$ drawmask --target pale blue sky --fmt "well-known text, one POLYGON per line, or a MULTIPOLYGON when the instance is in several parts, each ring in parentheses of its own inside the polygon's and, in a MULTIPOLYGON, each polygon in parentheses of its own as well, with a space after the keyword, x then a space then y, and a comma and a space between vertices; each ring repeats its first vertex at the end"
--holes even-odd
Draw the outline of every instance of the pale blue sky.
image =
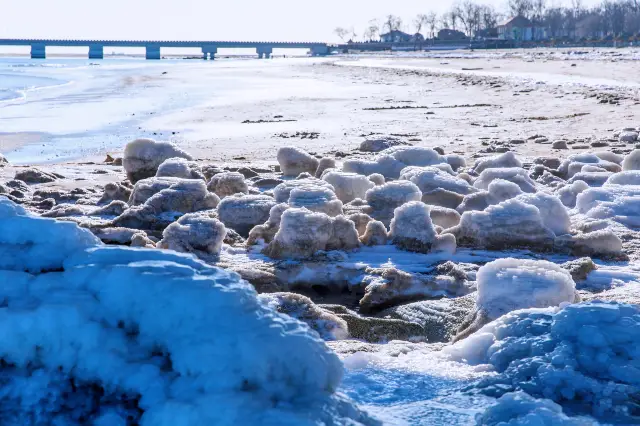
MULTIPOLYGON (((0 38, 95 38, 118 39, 245 40, 303 41, 337 41, 332 29, 338 26, 349 27, 353 26, 359 35, 372 17, 381 20, 388 14, 392 13, 402 17, 408 30, 413 30, 412 22, 417 13, 426 13, 432 10, 441 13, 450 7, 454 0, 409 0, 393 2, 388 0, 233 0, 112 0, 105 2, 96 2, 89 0, 0 0, 0 38)), ((503 9, 507 0, 485 0, 484 2, 503 9)), ((596 4, 599 0, 582 0, 585 5, 596 4)), ((547 0, 557 4, 571 0, 547 0)))

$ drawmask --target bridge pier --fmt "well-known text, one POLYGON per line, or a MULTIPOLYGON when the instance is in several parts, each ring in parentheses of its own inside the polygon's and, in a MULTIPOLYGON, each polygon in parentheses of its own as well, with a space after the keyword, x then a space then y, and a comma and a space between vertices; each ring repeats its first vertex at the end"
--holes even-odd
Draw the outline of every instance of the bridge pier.
POLYGON ((90 45, 89 48, 89 59, 103 59, 104 54, 103 51, 104 50, 102 45, 90 45))
POLYGON ((259 58, 262 59, 267 58, 265 59, 270 59, 273 51, 273 48, 269 47, 257 47, 256 50, 259 58))
POLYGON ((310 51, 312 56, 325 56, 329 54, 329 49, 327 45, 322 45, 324 46, 315 46, 311 47, 310 51))
POLYGON ((157 60, 161 59, 160 51, 160 47, 158 46, 146 46, 146 56, 145 54, 146 59, 151 60, 157 60))
POLYGON ((214 60, 215 59, 215 55, 217 52, 217 47, 211 46, 204 46, 202 47, 203 59, 207 61, 207 56, 208 54, 210 60, 214 60))
POLYGON ((46 59, 46 45, 44 44, 32 44, 31 47, 31 59, 46 59))

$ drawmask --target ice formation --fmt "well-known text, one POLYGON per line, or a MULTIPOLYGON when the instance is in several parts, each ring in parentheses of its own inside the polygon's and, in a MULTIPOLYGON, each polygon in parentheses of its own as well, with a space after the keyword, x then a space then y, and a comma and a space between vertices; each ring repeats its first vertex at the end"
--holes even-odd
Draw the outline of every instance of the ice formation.
POLYGON ((636 170, 640 170, 640 149, 637 149, 626 155, 622 163, 622 170, 625 171, 636 170))
POLYGON ((516 197, 515 199, 538 208, 543 225, 552 231, 557 236, 570 232, 571 221, 567 210, 558 197, 541 192, 533 194, 523 194, 516 197))
POLYGON ((300 208, 304 207, 311 211, 324 213, 332 217, 333 217, 343 214, 343 204, 330 189, 321 187, 315 188, 298 187, 291 190, 288 204, 292 207, 300 208))
POLYGON ((224 238, 226 234, 226 229, 223 223, 218 220, 207 215, 195 213, 191 213, 183 216, 175 222, 169 225, 163 232, 163 239, 156 245, 160 248, 174 250, 180 252, 193 253, 197 255, 201 253, 207 255, 219 255, 224 238))
POLYGON ((620 185, 627 185, 640 186, 640 170, 631 170, 629 171, 625 171, 611 175, 604 184, 603 186, 620 185))
POLYGON ((407 181, 394 181, 383 185, 374 187, 366 192, 365 196, 368 206, 372 209, 370 215, 384 223, 389 223, 393 215, 394 209, 410 201, 421 201, 422 193, 416 185, 407 181))
POLYGON ((430 166, 439 164, 448 165, 446 158, 430 148, 417 147, 397 146, 385 150, 379 153, 374 160, 364 160, 358 159, 346 160, 343 164, 343 171, 365 175, 380 174, 387 178, 398 178, 402 170, 408 166, 430 166))
POLYGON ((246 243, 248 246, 256 244, 260 240, 266 243, 270 243, 272 241, 280 226, 281 217, 285 210, 291 207, 285 203, 281 203, 272 207, 269 212, 269 218, 264 224, 255 226, 249 233, 246 243))
POLYGON ((438 236, 434 228, 430 215, 430 207, 421 202, 417 201, 412 201, 401 206, 395 209, 393 218, 391 221, 389 236, 394 244, 408 251, 427 253, 431 251, 438 251, 443 250, 449 252, 455 252, 455 239, 451 235, 443 236, 438 236), (453 241, 453 247, 450 246, 453 241))
POLYGON ((367 246, 382 245, 386 244, 388 239, 388 233, 386 228, 384 224, 379 221, 374 220, 367 223, 366 228, 364 232, 360 238, 361 243, 367 246))
POLYGON ((243 175, 237 172, 224 172, 215 175, 212 177, 207 186, 209 191, 213 192, 221 198, 222 198, 239 193, 248 193, 248 186, 243 175))
POLYGON ((344 372, 340 361, 306 325, 275 312, 258 301, 254 290, 236 275, 197 261, 191 257, 165 251, 102 246, 91 233, 72 224, 31 217, 8 200, 0 200, 0 226, 9 227, 0 233, 2 253, 0 257, 0 298, 4 306, 1 318, 3 334, 0 345, 3 363, 3 392, 0 396, 0 408, 4 424, 126 425, 199 424, 378 424, 344 397, 334 393, 344 372))
POLYGON ((450 174, 436 167, 420 167, 410 166, 401 171, 400 179, 409 181, 413 183, 424 193, 438 189, 442 189, 464 195, 478 191, 474 187, 464 180, 450 174))
POLYGON ((487 364, 499 374, 486 377, 473 387, 484 393, 498 397, 508 392, 523 391, 534 397, 550 399, 560 404, 569 412, 575 414, 591 415, 608 423, 619 424, 636 424, 640 414, 637 403, 637 395, 640 388, 640 376, 637 372, 637 366, 640 361, 640 347, 636 344, 640 336, 640 311, 637 305, 627 305, 614 302, 594 302, 569 305, 562 308, 531 309, 512 312, 487 325, 466 339, 444 350, 453 358, 476 365, 487 364))
POLYGON ((281 203, 285 203, 289 201, 291 191, 296 188, 312 191, 322 188, 329 189, 335 193, 335 188, 330 184, 322 179, 310 178, 289 180, 277 185, 274 189, 273 192, 276 202, 281 203))
POLYGON ((491 182, 497 179, 500 179, 512 182, 518 185, 523 192, 532 193, 538 191, 535 183, 529 176, 527 171, 521 168, 490 168, 484 170, 476 180, 473 186, 478 189, 482 189, 487 190, 491 182))
POLYGON ((482 173, 485 169, 494 168, 521 168, 523 165, 521 161, 515 156, 515 153, 509 151, 500 155, 486 158, 481 158, 476 161, 472 170, 477 174, 482 173))
POLYGON ((434 225, 439 226, 445 229, 453 227, 459 224, 461 216, 456 210, 438 206, 430 206, 430 217, 434 225))
POLYGON ((335 159, 328 157, 323 157, 319 162, 314 176, 317 178, 322 178, 326 171, 330 169, 335 169, 337 166, 335 159))
POLYGON ((336 195, 342 202, 347 203, 357 198, 364 198, 367 191, 376 185, 365 176, 353 173, 348 173, 336 171, 331 171, 323 175, 322 179, 324 180, 333 186, 336 195))
POLYGON ((282 214, 280 226, 273 240, 264 250, 265 254, 273 258, 291 258, 298 259, 311 257, 317 252, 323 250, 350 250, 359 247, 358 234, 354 224, 343 216, 332 218, 323 213, 315 213, 303 208, 289 208, 282 214))
POLYGON ((366 229, 367 224, 373 220, 369 215, 362 213, 355 213, 348 216, 349 220, 353 221, 357 230, 359 235, 363 235, 366 229))
POLYGON ((178 158, 169 158, 160 164, 156 173, 155 176, 160 177, 174 177, 186 179, 204 179, 204 176, 197 163, 193 161, 189 161, 184 158, 178 158))
POLYGON ((640 186, 624 185, 610 185, 600 188, 593 188, 586 190, 578 195, 576 205, 578 212, 583 214, 588 217, 598 219, 610 219, 628 226, 640 226, 640 186))
POLYGON ((378 173, 374 173, 370 175, 369 174, 368 178, 371 182, 375 184, 376 186, 383 185, 386 183, 385 177, 382 175, 378 173))
POLYGON ((621 171, 620 165, 610 161, 601 158, 597 155, 592 153, 583 153, 569 156, 566 160, 564 160, 558 169, 561 175, 566 178, 572 178, 576 173, 580 172, 585 165, 597 166, 607 171, 615 173, 621 171))
POLYGON ((586 182, 577 180, 568 185, 562 187, 556 192, 563 205, 569 208, 573 208, 576 206, 577 196, 581 193, 589 188, 589 186, 586 182))
POLYGON ((226 227, 234 230, 245 237, 254 226, 265 223, 269 217, 270 211, 277 203, 271 197, 264 195, 246 195, 236 194, 236 195, 225 197, 220 203, 218 207, 218 215, 220 220, 226 227))
POLYGON ((294 147, 281 147, 277 153, 277 160, 280 165, 281 170, 284 175, 294 177, 306 172, 314 176, 318 166, 318 160, 314 157, 300 148, 294 147))
POLYGON ((192 156, 167 142, 157 142, 151 139, 140 138, 128 143, 125 147, 123 158, 123 166, 130 181, 134 183, 142 179, 155 176, 158 168, 165 160, 176 157, 192 160, 192 156))

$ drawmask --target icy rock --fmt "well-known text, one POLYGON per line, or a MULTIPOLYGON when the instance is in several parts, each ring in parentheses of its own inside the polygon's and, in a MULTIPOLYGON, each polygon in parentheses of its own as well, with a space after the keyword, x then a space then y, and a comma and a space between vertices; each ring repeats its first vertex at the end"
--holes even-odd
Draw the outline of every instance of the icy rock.
POLYGON ((368 205, 372 210, 370 215, 374 218, 388 224, 393 216, 395 208, 412 201, 420 201, 422 197, 422 193, 416 185, 407 181, 394 181, 383 185, 374 187, 366 192, 365 197, 368 205))
POLYGON ((587 279, 589 273, 597 269, 597 267, 590 257, 584 257, 566 262, 560 266, 568 271, 571 275, 574 281, 577 282, 583 281, 587 279))
POLYGON ((7 160, 5 156, 0 153, 0 167, 4 167, 9 165, 9 161, 7 160))
POLYGON ((462 202, 456 209, 460 214, 468 211, 481 211, 485 209, 490 205, 493 205, 516 197, 523 193, 519 186, 512 182, 501 179, 495 179, 488 185, 488 191, 482 191, 465 196, 462 202))
POLYGON ((622 165, 622 170, 626 171, 635 170, 640 170, 640 149, 636 149, 625 156, 622 165))
POLYGON ((638 140, 638 132, 634 131, 624 131, 620 132, 619 137, 618 137, 620 142, 630 143, 635 142, 638 140))
POLYGON ((569 208, 573 208, 576 206, 577 196, 585 190, 589 189, 589 185, 583 181, 575 181, 568 185, 563 186, 557 191, 557 195, 561 201, 563 205, 569 208))
POLYGON ((226 172, 225 170, 218 166, 213 164, 206 164, 201 166, 201 170, 205 177, 205 180, 209 181, 211 178, 217 174, 226 172))
POLYGON ((221 198, 240 193, 244 194, 248 193, 248 186, 243 175, 237 172, 223 172, 213 176, 207 185, 209 191, 213 192, 221 198))
POLYGON ((579 172, 573 175, 573 177, 566 182, 570 184, 577 181, 581 181, 586 182, 588 186, 593 187, 599 187, 603 186, 610 177, 614 175, 613 173, 604 171, 602 172, 579 172))
POLYGON ((558 197, 545 193, 539 192, 534 194, 523 194, 516 197, 516 200, 521 201, 529 205, 537 207, 540 213, 543 225, 552 231, 557 236, 570 232, 571 221, 567 210, 558 197))
POLYGON ((575 154, 570 156, 565 160, 562 163, 558 169, 561 175, 566 178, 571 178, 576 173, 580 172, 585 165, 594 165, 614 173, 621 171, 621 168, 619 164, 602 159, 595 154, 591 153, 584 153, 580 154, 575 154))
POLYGON ((290 193, 288 203, 291 207, 300 208, 306 208, 311 211, 324 213, 332 217, 333 217, 343 214, 343 204, 336 196, 333 191, 326 188, 318 188, 316 189, 301 187, 299 188, 294 188, 290 193))
POLYGON ((503 250, 507 248, 514 248, 533 249, 544 251, 552 248, 555 235, 551 230, 544 225, 539 209, 520 200, 513 199, 488 207, 483 211, 468 211, 463 213, 459 225, 446 231, 454 235, 459 245, 468 245, 490 249, 503 250))
POLYGON ((435 167, 418 167, 412 166, 403 169, 399 180, 405 180, 413 183, 424 193, 430 192, 438 189, 442 189, 464 195, 478 191, 463 179, 458 178, 435 167))
POLYGON ((328 157, 323 157, 319 162, 314 176, 317 178, 321 178, 325 172, 326 171, 330 169, 336 169, 337 165, 335 159, 328 157))
POLYGON ((193 161, 188 161, 184 158, 176 157, 178 158, 170 158, 161 163, 158 167, 155 177, 174 177, 186 179, 205 179, 204 175, 201 171, 197 163, 193 161))
POLYGON ((391 319, 372 317, 364 317, 353 311, 347 309, 340 305, 323 305, 323 309, 334 311, 338 317, 344 320, 347 324, 351 338, 372 343, 387 343, 395 340, 402 341, 419 341, 424 340, 425 330, 418 324, 397 319, 391 319))
POLYGON ((629 171, 625 171, 611 175, 604 184, 603 186, 618 185, 631 185, 640 186, 640 170, 631 170, 629 171))
POLYGON ((435 206, 430 206, 430 217, 433 224, 437 226, 441 226, 444 230, 452 227, 458 225, 461 217, 461 215, 455 210, 443 207, 435 206))
POLYGON ((178 157, 188 160, 194 160, 190 155, 168 142, 157 142, 151 139, 140 138, 128 143, 125 147, 123 159, 123 166, 127 174, 128 179, 133 183, 145 178, 155 176, 159 166, 167 159, 178 157))
POLYGON ((419 147, 405 147, 403 146, 390 148, 383 151, 372 161, 356 159, 345 161, 343 165, 343 171, 365 175, 367 176, 376 173, 383 175, 386 178, 398 178, 402 170, 408 166, 430 166, 439 164, 444 165, 451 169, 447 162, 445 157, 439 154, 432 149, 419 147))
POLYGON ((143 232, 136 232, 131 238, 130 243, 130 247, 152 248, 156 248, 156 243, 152 240, 143 232))
POLYGON ((130 207, 124 201, 116 200, 106 205, 99 208, 93 210, 88 213, 88 215, 93 216, 118 216, 122 214, 126 210, 130 207))
POLYGON ((379 221, 373 220, 367 223, 366 228, 364 232, 360 238, 361 243, 367 246, 382 245, 387 244, 388 239, 388 235, 387 230, 384 224, 379 221))
POLYGON ((365 176, 353 173, 348 173, 336 171, 330 171, 321 178, 333 186, 336 195, 342 202, 347 203, 357 198, 364 198, 367 191, 376 185, 365 176))
POLYGON ((462 203, 465 196, 454 192, 442 189, 436 189, 422 194, 422 202, 428 205, 439 206, 447 208, 455 209, 462 203))
POLYGON ((397 139, 391 138, 385 138, 381 139, 369 139, 362 142, 359 147, 359 150, 363 152, 372 152, 376 153, 395 146, 402 145, 407 145, 407 144, 397 139))
POLYGON ((305 178, 307 179, 293 180, 286 181, 277 185, 274 189, 273 194, 277 203, 285 203, 289 201, 291 191, 296 188, 314 191, 323 188, 328 189, 335 193, 335 188, 330 184, 322 179, 310 178, 305 178))
POLYGON ((283 212, 279 229, 272 242, 265 248, 264 253, 270 257, 278 259, 283 258, 291 258, 298 259, 311 257, 320 250, 352 250, 359 246, 358 234, 353 223, 343 216, 332 218, 322 213, 315 213, 303 208, 291 208, 283 212))
POLYGON ((282 215, 290 206, 285 203, 281 203, 272 207, 269 212, 269 218, 263 225, 257 225, 253 228, 252 228, 246 241, 246 246, 255 245, 260 239, 266 243, 270 243, 273 239, 279 228, 282 215))
POLYGON ((533 162, 537 164, 541 165, 550 169, 557 169, 561 164, 561 160, 555 157, 536 157, 533 162))
POLYGON ((465 159, 461 155, 455 154, 446 154, 448 155, 444 155, 444 157, 446 161, 451 167, 453 171, 457 171, 462 168, 466 167, 466 163, 465 159))
POLYGON ((302 173, 306 172, 314 175, 318 167, 318 160, 300 148, 292 147, 281 147, 277 153, 277 160, 284 176, 297 176, 302 173))
POLYGON ((119 183, 110 182, 105 185, 103 194, 99 200, 98 205, 108 204, 113 201, 119 201, 128 202, 131 196, 132 189, 128 187, 119 183))
POLYGON ((560 141, 555 141, 553 142, 551 147, 552 149, 565 150, 569 149, 569 148, 566 141, 558 140, 560 141))
POLYGON ((131 206, 143 205, 150 197, 164 189, 166 189, 182 181, 182 179, 170 177, 152 177, 150 178, 142 179, 137 182, 131 191, 131 194, 128 200, 128 204, 131 206))
POLYGON ((86 214, 85 210, 79 206, 71 204, 60 204, 55 206, 50 210, 41 214, 42 217, 55 218, 67 217, 76 216, 82 216, 86 214))
POLYGON ((358 235, 362 236, 366 230, 367 224, 373 220, 371 217, 366 214, 362 213, 355 213, 348 216, 348 219, 354 222, 357 232, 358 230, 358 235))
POLYGON ((308 327, 296 320, 277 313, 258 301, 255 291, 235 274, 205 264, 188 256, 166 251, 103 246, 88 232, 73 224, 27 216, 14 205, 0 200, 1 238, 11 235, 10 241, 2 241, 0 261, 0 299, 6 307, 2 316, 3 394, 0 398, 3 421, 18 424, 59 424, 159 425, 164 424, 279 424, 302 425, 325 424, 377 424, 342 395, 336 394, 344 370, 340 361, 308 327), (18 271, 54 270, 59 272, 33 275, 18 271))
POLYGON ((48 183, 57 180, 57 176, 50 173, 48 173, 36 168, 29 168, 16 172, 14 179, 22 181, 28 184, 48 183))
POLYGON ((445 157, 441 155, 436 151, 430 148, 407 146, 396 146, 385 150, 381 154, 389 155, 408 166, 419 166, 421 167, 439 164, 448 164, 445 157))
POLYGON ((477 273, 477 285, 476 308, 473 314, 467 318, 455 338, 457 340, 463 339, 478 330, 487 323, 513 311, 530 308, 544 308, 558 306, 564 303, 573 303, 579 299, 572 276, 567 270, 558 265, 547 261, 505 258, 490 262, 480 268, 477 273))
POLYGON ((411 301, 434 298, 445 296, 452 297, 464 295, 470 293, 470 287, 465 280, 458 277, 443 275, 434 276, 408 273, 394 268, 386 268, 380 276, 371 276, 365 289, 365 293, 359 303, 361 313, 367 313, 376 312, 386 308, 411 301))
POLYGON ((386 181, 384 176, 378 173, 374 173, 370 175, 369 174, 368 179, 377 186, 384 185, 386 181))
POLYGON ((457 331, 467 316, 471 315, 475 308, 475 293, 464 296, 452 298, 446 297, 436 300, 426 300, 404 304, 388 308, 378 313, 377 316, 381 318, 397 319, 418 324, 422 326, 424 330, 425 336, 427 342, 449 342, 456 335, 457 331))
POLYGON ((186 253, 192 253, 196 255, 211 255, 215 256, 219 255, 226 233, 226 229, 223 223, 216 219, 204 214, 191 213, 183 216, 175 222, 169 225, 163 232, 163 236, 162 240, 158 242, 157 247, 186 253))
POLYGON ((339 340, 349 338, 349 332, 347 324, 344 320, 333 313, 325 310, 314 304, 312 300, 305 296, 299 294, 279 292, 281 293, 274 293, 262 294, 257 297, 273 310, 287 315, 305 323, 313 330, 319 334, 322 339, 327 340, 339 340))
POLYGON ((602 160, 621 165, 623 160, 624 160, 624 156, 615 153, 610 151, 598 151, 593 153, 595 155, 602 160))
POLYGON ((475 164, 473 168, 473 172, 477 174, 481 174, 485 170, 491 168, 522 168, 523 164, 515 155, 515 153, 509 151, 500 155, 491 157, 478 159, 475 164))
POLYGON ((597 422, 585 417, 573 418, 569 417, 563 413, 561 406, 548 399, 537 399, 532 397, 526 393, 521 391, 507 393, 500 397, 495 404, 486 409, 483 413, 476 415, 476 425, 481 426, 534 425, 547 426, 598 426, 597 422))
POLYGON ((584 233, 576 233, 572 235, 566 235, 556 238, 555 243, 555 249, 559 251, 567 251, 576 256, 605 256, 619 258, 624 258, 625 256, 623 252, 622 241, 611 229, 603 229, 584 233))
POLYGON ((218 207, 219 220, 228 228, 233 229, 241 235, 246 236, 253 227, 266 222, 269 217, 271 208, 278 204, 273 198, 265 195, 246 195, 236 194, 236 195, 225 197, 220 203, 218 207))
POLYGON ((637 349, 637 342, 640 337, 640 307, 616 303, 590 302, 565 306, 561 309, 532 309, 513 312, 487 325, 468 338, 444 350, 452 359, 463 360, 471 364, 489 364, 498 374, 483 379, 474 386, 483 393, 497 396, 523 388, 532 397, 544 397, 561 404, 575 414, 591 415, 608 423, 621 424, 637 424, 637 393, 640 386, 640 378, 634 366, 640 362, 640 353, 637 349))
POLYGON ((530 178, 526 170, 519 168, 490 168, 484 170, 476 180, 473 186, 478 189, 482 189, 487 190, 492 181, 499 179, 509 181, 518 185, 523 192, 532 193, 536 192, 537 190, 535 182, 530 178))
POLYGON ((595 219, 611 219, 624 225, 634 227, 640 226, 640 186, 622 185, 611 185, 601 188, 593 188, 586 190, 578 195, 576 205, 576 209, 587 217, 595 219))
MULTIPOLYGON (((409 251, 427 253, 431 251, 437 251, 440 249, 451 253, 451 236, 438 236, 434 228, 430 215, 430 207, 421 202, 413 201, 401 206, 395 209, 393 218, 391 222, 389 236, 394 244, 401 248, 409 251)), ((455 252, 455 240, 453 240, 453 252, 455 252)))

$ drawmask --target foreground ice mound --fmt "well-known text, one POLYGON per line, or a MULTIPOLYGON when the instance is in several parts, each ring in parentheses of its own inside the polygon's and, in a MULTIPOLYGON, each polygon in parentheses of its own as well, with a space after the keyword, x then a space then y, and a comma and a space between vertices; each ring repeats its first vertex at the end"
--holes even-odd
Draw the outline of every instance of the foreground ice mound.
POLYGON ((134 183, 141 179, 151 177, 155 175, 159 167, 165 160, 176 157, 190 160, 194 159, 189 154, 182 150, 167 142, 157 142, 151 139, 140 138, 128 143, 125 147, 123 158, 123 166, 130 181, 134 183))
POLYGON ((319 163, 317 159, 302 149, 295 147, 281 147, 277 153, 277 159, 282 172, 286 176, 290 176, 295 177, 302 173, 309 173, 314 176, 319 163))
POLYGON ((601 188, 592 188, 584 191, 577 196, 576 209, 581 213, 588 217, 596 219, 611 219, 624 225, 634 227, 640 226, 640 186, 630 185, 608 185, 601 188))
POLYGON ((306 325, 277 313, 259 302, 252 287, 236 275, 172 252, 101 246, 89 232, 68 223, 30 217, 6 200, 0 200, 0 224, 13 223, 11 239, 0 247, 13 246, 13 263, 0 256, 0 298, 4 305, 0 317, 0 353, 3 382, 0 403, 3 424, 194 425, 249 425, 376 424, 345 398, 334 393, 341 379, 343 369, 339 360, 306 325), (57 271, 33 275, 21 271, 51 270, 57 271), (35 255, 55 251, 57 258, 35 255))
POLYGON ((494 168, 521 168, 523 165, 521 161, 515 156, 515 153, 509 151, 500 155, 491 157, 478 159, 475 164, 472 171, 478 174, 482 173, 485 169, 494 168))
POLYGON ((418 201, 412 201, 401 206, 395 209, 394 216, 391 222, 389 236, 394 244, 405 250, 415 252, 428 253, 432 251, 444 251, 448 253, 454 253, 456 248, 456 242, 454 237, 450 234, 439 236, 436 232, 430 214, 430 207, 423 203, 418 201))
POLYGON ((418 167, 413 166, 403 169, 399 179, 409 181, 415 184, 423 193, 427 193, 439 189, 445 190, 464 195, 478 191, 466 181, 450 174, 437 167, 418 167))
POLYGON ((312 178, 305 178, 303 179, 290 180, 279 184, 273 190, 275 200, 279 203, 285 203, 289 200, 291 191, 294 189, 300 189, 314 191, 323 188, 331 190, 335 193, 335 188, 330 184, 322 179, 312 178))
POLYGON ((402 146, 387 149, 383 151, 373 160, 354 159, 346 160, 343 164, 343 171, 355 173, 367 176, 373 174, 380 174, 387 178, 398 178, 402 170, 408 166, 430 166, 439 164, 448 166, 447 158, 441 155, 433 149, 418 147, 408 147, 402 146))
POLYGON ((506 394, 499 398, 496 404, 490 407, 483 413, 476 416, 476 426, 532 426, 536 425, 545 426, 597 426, 598 423, 586 417, 572 418, 564 414, 561 406, 547 399, 536 399, 524 392, 519 391, 506 394))
POLYGON ((499 179, 505 180, 517 184, 523 192, 532 193, 536 192, 537 190, 535 182, 530 178, 528 172, 521 168, 514 167, 510 168, 489 168, 484 170, 472 185, 478 189, 488 190, 489 186, 494 180, 499 179))
POLYGON ((626 155, 622 163, 622 170, 626 171, 635 170, 640 170, 640 149, 637 149, 626 155))
POLYGON ((270 211, 277 203, 271 197, 264 195, 248 195, 236 194, 236 195, 225 197, 220 203, 218 207, 218 213, 220 221, 227 227, 232 229, 244 236, 248 235, 251 229, 255 226, 266 222, 269 217, 270 211))
POLYGON ((294 188, 290 193, 288 203, 291 207, 300 208, 304 207, 311 211, 324 213, 332 217, 338 216, 343 213, 343 204, 330 189, 320 187, 316 188, 300 187, 302 188, 294 188))
POLYGON ((237 172, 224 172, 216 174, 212 177, 207 186, 209 191, 213 192, 221 198, 222 198, 239 193, 248 193, 248 186, 243 175, 237 172))
POLYGON ((174 177, 186 179, 205 179, 203 174, 198 164, 193 161, 188 161, 184 158, 170 158, 161 163, 156 173, 155 177, 174 177))
POLYGON ((638 306, 615 303, 592 302, 570 305, 563 308, 533 309, 513 312, 487 325, 470 337, 443 350, 454 358, 473 364, 488 364, 499 374, 482 379, 474 388, 486 394, 498 397, 508 392, 523 391, 532 396, 550 399, 560 404, 568 414, 588 414, 604 420, 608 423, 633 424, 640 422, 640 409, 638 402, 640 387, 640 375, 637 370, 640 363, 640 310, 638 306))
POLYGON ((336 196, 343 202, 347 203, 357 198, 364 198, 367 191, 375 186, 375 184, 365 176, 353 173, 348 173, 336 171, 330 171, 322 176, 323 179, 334 187, 336 196))
POLYGON ((163 238, 158 244, 159 248, 169 249, 174 250, 179 252, 192 253, 196 255, 219 255, 226 233, 226 229, 223 223, 214 218, 204 214, 191 213, 183 216, 175 222, 169 225, 163 232, 163 238))
POLYGON ((279 228, 272 242, 265 248, 264 253, 273 258, 288 258, 299 259, 311 257, 318 251, 331 250, 351 250, 357 248, 360 244, 355 224, 342 215, 332 218, 325 214, 312 212, 305 208, 289 208, 282 214, 279 228))

